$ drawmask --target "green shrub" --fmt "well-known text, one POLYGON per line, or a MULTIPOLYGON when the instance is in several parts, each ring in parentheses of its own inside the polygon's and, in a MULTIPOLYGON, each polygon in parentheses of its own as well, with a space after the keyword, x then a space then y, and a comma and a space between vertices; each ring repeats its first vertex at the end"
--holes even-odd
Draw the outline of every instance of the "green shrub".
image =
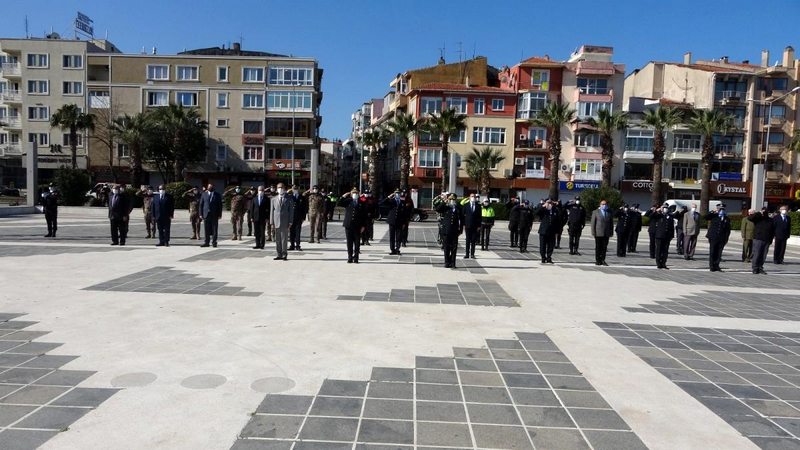
POLYGON ((510 211, 506 204, 499 202, 494 203, 490 203, 495 212, 495 220, 508 220, 509 215, 510 211))
POLYGON ((600 188, 585 189, 579 193, 581 202, 589 215, 590 213, 598 208, 601 200, 606 200, 610 211, 615 211, 625 203, 621 193, 619 190, 609 187, 598 187, 600 188))
POLYGON ((176 209, 188 209, 189 199, 184 197, 182 195, 194 187, 190 183, 183 181, 178 182, 170 183, 165 185, 166 192, 172 195, 174 199, 176 209))
POLYGON ((790 219, 791 218, 792 223, 791 232, 789 232, 793 235, 800 235, 800 211, 795 211, 797 212, 790 212, 789 215, 790 219))
POLYGON ((87 202, 86 193, 91 187, 91 180, 87 171, 79 169, 74 169, 63 167, 56 172, 53 181, 60 193, 60 204, 67 206, 82 206, 87 202))

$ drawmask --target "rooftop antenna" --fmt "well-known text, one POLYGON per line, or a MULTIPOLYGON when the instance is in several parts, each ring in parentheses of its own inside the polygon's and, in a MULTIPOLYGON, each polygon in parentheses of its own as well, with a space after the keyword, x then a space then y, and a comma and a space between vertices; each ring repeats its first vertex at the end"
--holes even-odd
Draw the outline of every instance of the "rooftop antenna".
POLYGON ((30 38, 29 30, 28 17, 29 16, 25 15, 25 31, 26 39, 30 38))
POLYGON ((475 59, 476 55, 476 42, 473 42, 473 50, 472 59, 475 59))
POLYGON ((460 40, 457 44, 458 44, 458 50, 459 58, 459 62, 462 62, 463 60, 464 53, 463 48, 463 44, 460 40))

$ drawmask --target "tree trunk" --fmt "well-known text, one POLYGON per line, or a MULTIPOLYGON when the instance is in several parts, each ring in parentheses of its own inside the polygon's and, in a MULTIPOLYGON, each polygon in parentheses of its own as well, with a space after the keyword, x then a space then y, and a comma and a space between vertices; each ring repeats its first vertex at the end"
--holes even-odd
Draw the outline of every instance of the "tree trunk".
POLYGON ((376 147, 369 150, 368 159, 368 174, 369 178, 368 183, 368 189, 375 194, 377 185, 377 155, 378 151, 376 147))
POLYGON ((451 155, 449 155, 449 136, 443 133, 442 138, 442 175, 443 173, 442 181, 441 192, 445 192, 448 191, 449 171, 449 160, 451 155))
POLYGON ((550 180, 549 197, 554 200, 558 200, 559 196, 559 170, 561 149, 560 138, 560 131, 553 130, 551 135, 550 150, 551 161, 550 180))
POLYGON ((410 151, 409 147, 408 138, 402 136, 400 144, 400 190, 408 190, 410 163, 410 151))
POLYGON ((661 205, 663 197, 662 186, 662 182, 663 161, 665 149, 665 145, 663 132, 657 130, 654 142, 653 157, 653 170, 652 181, 653 183, 651 201, 651 205, 661 205))
POLYGON ((490 197, 489 196, 490 190, 490 183, 491 179, 487 169, 481 176, 480 189, 481 194, 486 198, 490 197))
POLYGON ((185 181, 184 177, 183 172, 184 165, 182 161, 176 159, 173 164, 173 178, 175 181, 182 180, 180 181, 185 181))
POLYGON ((611 174, 613 166, 613 161, 614 153, 613 142, 609 136, 604 135, 601 139, 602 155, 602 179, 601 183, 602 187, 611 187, 611 174))
POLYGON ((710 195, 711 163, 714 151, 713 146, 713 141, 711 136, 705 136, 703 144, 701 186, 700 207, 700 211, 704 213, 708 211, 710 195))
POLYGON ((115 184, 118 182, 118 178, 113 161, 114 161, 114 144, 112 140, 108 145, 109 149, 109 167, 112 178, 115 184))
POLYGON ((70 140, 71 158, 72 166, 72 170, 77 169, 77 130, 74 126, 70 128, 70 134, 69 132, 70 140))
POLYGON ((142 172, 141 157, 141 149, 138 143, 133 143, 133 142, 129 144, 130 159, 131 177, 132 186, 137 187, 141 185, 142 172))

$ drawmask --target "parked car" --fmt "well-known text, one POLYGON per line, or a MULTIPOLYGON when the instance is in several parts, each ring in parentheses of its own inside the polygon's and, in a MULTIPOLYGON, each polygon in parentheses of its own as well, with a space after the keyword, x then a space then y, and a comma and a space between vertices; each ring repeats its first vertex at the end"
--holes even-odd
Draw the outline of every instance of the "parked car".
MULTIPOLYGON (((412 215, 412 221, 416 222, 420 222, 425 221, 428 217, 428 211, 418 208, 414 208, 412 215)), ((379 215, 378 220, 384 220, 386 219, 391 208, 388 204, 380 204, 379 207, 379 215)))
POLYGON ((7 186, 1 185, 0 186, 0 195, 5 196, 16 197, 20 197, 20 190, 16 188, 12 188, 7 186))

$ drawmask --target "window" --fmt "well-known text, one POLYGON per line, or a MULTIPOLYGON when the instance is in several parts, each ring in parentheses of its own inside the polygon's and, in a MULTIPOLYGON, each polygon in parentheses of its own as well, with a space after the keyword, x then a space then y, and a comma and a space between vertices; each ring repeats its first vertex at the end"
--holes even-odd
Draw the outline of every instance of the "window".
MULTIPOLYGON (((68 133, 64 133, 62 137, 62 140, 63 146, 70 146, 70 134, 68 133)), ((83 145, 83 135, 79 133, 77 134, 76 135, 76 146, 78 147, 82 147, 83 145)))
POLYGON ((263 121, 254 121, 244 120, 243 123, 243 134, 263 134, 263 121))
POLYGON ((531 74, 531 89, 541 90, 545 91, 549 90, 549 71, 542 71, 534 70, 531 74))
POLYGON ((671 179, 679 181, 693 181, 698 179, 699 165, 695 163, 687 162, 673 162, 671 168, 671 179))
POLYGON ((608 102, 577 102, 577 114, 578 118, 597 117, 598 111, 602 109, 608 110, 610 113, 612 109, 612 104, 608 102))
POLYGON ((453 109, 459 114, 467 114, 467 98, 459 97, 448 97, 446 100, 447 109, 453 109))
POLYGON ((153 107, 168 106, 169 100, 169 93, 165 91, 147 91, 147 106, 153 107))
POLYGON ((606 95, 609 91, 608 86, 608 80, 603 78, 602 79, 584 78, 577 78, 577 86, 582 94, 602 95, 606 95))
POLYGON ((64 95, 83 95, 82 86, 82 82, 74 81, 67 81, 63 82, 62 91, 64 95))
POLYGON ((592 133, 576 133, 574 137, 574 142, 575 146, 580 148, 593 147, 600 147, 600 135, 592 133))
POLYGON ((574 165, 574 170, 575 178, 579 180, 586 180, 599 179, 602 167, 602 161, 598 159, 597 160, 591 159, 576 159, 574 165))
POLYGON ((727 80, 725 79, 718 79, 715 83, 715 101, 720 101, 724 99, 735 99, 739 101, 743 101, 747 98, 748 82, 746 81, 741 81, 734 79, 727 80))
POLYGON ((701 152, 702 144, 701 136, 696 134, 680 133, 675 133, 673 143, 673 151, 678 152, 701 152))
POLYGON ((421 148, 418 152, 418 166, 428 168, 437 168, 441 167, 442 163, 441 153, 441 149, 437 149, 421 148))
POLYGON ((217 107, 220 108, 228 108, 229 106, 228 101, 229 97, 229 93, 218 93, 217 96, 217 107))
POLYGON ((313 85, 313 68, 289 67, 274 67, 269 69, 269 85, 288 85, 309 86, 313 85))
POLYGON ((775 158, 776 159, 768 159, 766 163, 766 170, 776 172, 784 172, 784 160, 775 158))
POLYGON ((535 118, 542 109, 544 109, 548 102, 548 98, 547 93, 543 92, 539 93, 535 92, 520 94, 519 99, 517 118, 526 119, 535 118))
POLYGON ((227 145, 223 144, 218 144, 216 147, 215 161, 225 161, 227 158, 227 145))
POLYGON ((644 152, 652 152, 654 141, 654 130, 632 129, 627 130, 625 151, 644 152))
POLYGON ((63 55, 62 62, 62 68, 78 69, 83 67, 82 55, 63 55))
POLYGON ((169 65, 147 65, 147 80, 169 80, 169 65))
POLYGON ((288 138, 292 137, 292 122, 294 122, 294 136, 301 138, 312 138, 315 127, 313 120, 304 119, 279 118, 275 119, 267 119, 266 126, 266 135, 269 137, 279 137, 288 138))
POLYGON ((429 131, 419 131, 418 134, 418 141, 421 143, 441 143, 441 135, 433 133, 429 131))
POLYGON ((176 92, 177 101, 180 106, 189 107, 193 107, 197 106, 198 102, 198 94, 195 92, 176 92))
POLYGON ((195 81, 199 80, 199 70, 198 66, 176 66, 176 80, 181 81, 195 81))
POLYGON ((264 98, 263 94, 243 94, 242 99, 242 108, 264 108, 264 98))
POLYGON ((492 99, 492 110, 495 111, 503 111, 504 109, 504 99, 492 99))
POLYGON ((45 146, 49 145, 49 135, 46 133, 28 133, 28 142, 32 143, 34 142, 41 146, 45 146))
MULTIPOLYGON (((771 117, 782 118, 786 117, 786 105, 773 104, 771 110, 771 117)), ((767 117, 770 113, 770 109, 768 105, 760 105, 756 110, 756 117, 767 117)))
POLYGON ((535 155, 533 156, 527 156, 525 162, 525 178, 544 178, 544 156, 535 155))
POLYGON ((49 95, 49 81, 45 80, 28 80, 27 86, 28 88, 28 94, 35 95, 49 95))
POLYGON ((264 69, 257 67, 244 67, 242 70, 242 81, 250 83, 263 82, 264 80, 264 69))
POLYGON ((32 107, 28 107, 28 119, 35 121, 45 121, 49 120, 49 108, 44 106, 36 106, 32 107))
POLYGON ((229 126, 229 119, 217 119, 216 123, 216 127, 221 128, 228 128, 229 126))
POLYGON ((312 108, 312 92, 277 91, 268 92, 268 98, 267 109, 270 111, 290 111, 311 112, 312 108))
POLYGON ((532 148, 544 148, 545 143, 546 139, 546 134, 547 130, 544 128, 540 128, 529 128, 528 133, 528 145, 532 148))
POLYGON ((264 157, 263 146, 245 146, 243 150, 244 155, 244 159, 250 161, 263 161, 264 157))
POLYGON ((760 78, 758 81, 758 89, 771 92, 772 91, 783 91, 787 90, 788 84, 788 78, 760 78))
POLYGON ((443 103, 441 98, 427 97, 422 97, 420 103, 420 110, 422 114, 430 114, 434 112, 442 112, 442 103, 443 103))
POLYGON ((130 153, 129 148, 127 144, 119 143, 117 146, 117 157, 120 159, 124 158, 128 158, 130 157, 130 153))
POLYGON ((449 142, 454 143, 465 143, 466 141, 466 130, 458 130, 460 131, 454 133, 450 135, 449 142))
POLYGON ((653 171, 653 164, 625 163, 623 169, 624 175, 624 179, 629 180, 651 180, 653 171))
POLYGON ((481 115, 485 114, 485 100, 482 98, 478 98, 474 99, 474 114, 477 115, 481 115))
MULTIPOLYGON (((770 132, 769 135, 769 145, 780 145, 784 143, 785 138, 785 134, 781 132, 770 132)), ((763 132, 756 132, 753 139, 754 143, 759 144, 763 144, 767 133, 763 132)))
POLYGON ((27 68, 47 68, 49 65, 49 59, 48 54, 27 54, 27 68))
POLYGON ((228 66, 218 66, 217 69, 217 81, 220 82, 228 82, 229 80, 229 75, 228 77, 229 70, 228 66))
POLYGON ((93 91, 89 91, 89 108, 110 108, 110 95, 109 91, 91 90, 93 91))
POLYGON ((505 128, 493 127, 473 127, 473 143, 490 144, 505 144, 505 128))

